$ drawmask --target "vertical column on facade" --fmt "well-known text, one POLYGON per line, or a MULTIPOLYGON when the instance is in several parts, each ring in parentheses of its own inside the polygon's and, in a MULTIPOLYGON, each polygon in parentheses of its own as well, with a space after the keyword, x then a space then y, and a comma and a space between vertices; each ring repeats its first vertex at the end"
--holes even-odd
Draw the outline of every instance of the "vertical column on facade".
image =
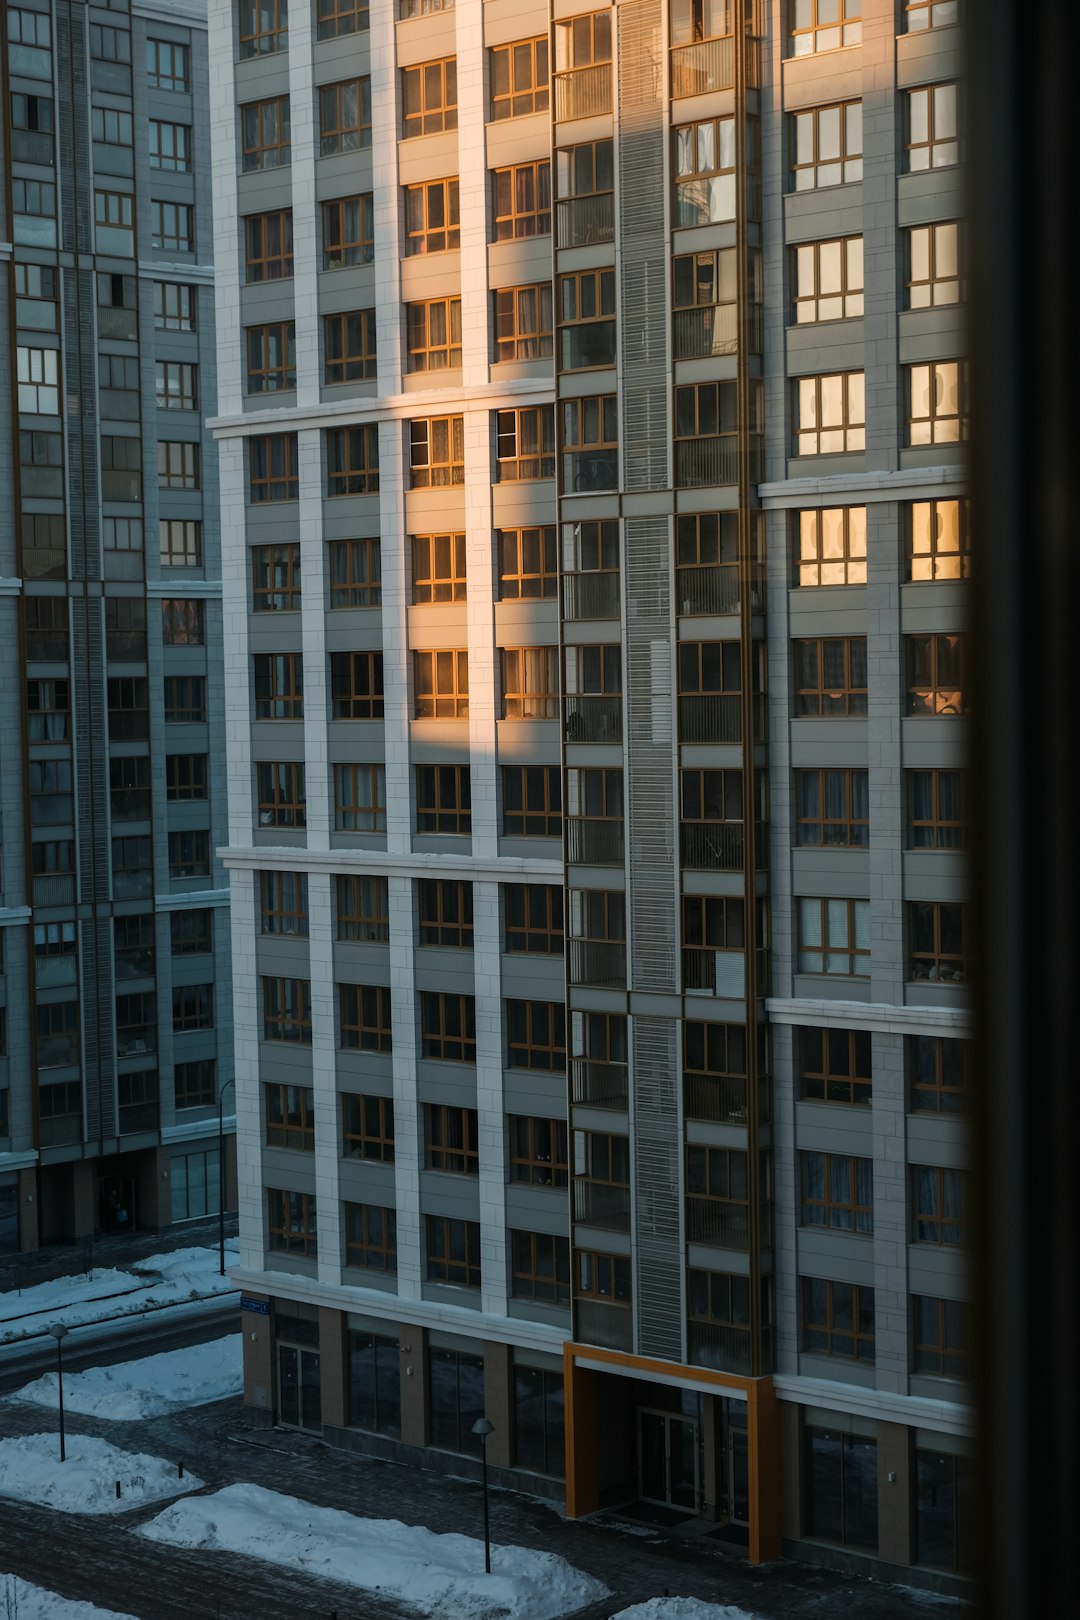
MULTIPOLYGON (((231 874, 231 928, 234 977, 235 1105, 237 1128, 237 1184, 240 1243, 239 1261, 243 1269, 262 1270, 266 1245, 266 1214, 261 1161, 261 1118, 259 1084, 260 1009, 258 1003, 259 984, 256 955, 256 874, 248 868, 234 868, 231 874)), ((247 839, 250 843, 250 809, 247 839)))
POLYGON ((398 1294, 403 1298, 420 1299, 422 1292, 422 1251, 420 1197, 421 1134, 417 1079, 417 1019, 413 939, 414 935, 412 881, 406 876, 391 875, 388 880, 394 1116, 398 1294))
POLYGON ((499 886, 496 881, 476 881, 473 886, 476 1053, 476 1089, 478 1122, 482 1308, 487 1313, 506 1316, 508 1299, 507 1239, 505 1206, 506 1152, 503 1088, 503 1052, 501 1002, 499 886))
MULTIPOLYGON (((460 237, 460 285, 462 329, 463 388, 487 384, 490 342, 488 322, 486 200, 487 186, 484 83, 483 0, 457 0, 455 10, 458 110, 458 170, 461 226, 460 237)), ((469 447, 466 443, 466 466, 470 469, 469 486, 481 483, 481 473, 469 462, 469 447)), ((470 701, 473 673, 470 623, 470 701)), ((476 834, 476 806, 474 793, 474 845, 476 834)), ((490 521, 487 540, 490 548, 490 521)))
POLYGON ((308 873, 309 949, 315 1132, 315 1185, 318 1231, 317 1253, 320 1282, 340 1285, 343 1247, 341 1234, 340 1161, 338 1146, 338 1096, 336 1088, 336 1034, 332 891, 333 877, 324 871, 308 873))
MULTIPOLYGON (((318 304, 315 163, 315 113, 317 92, 313 87, 313 41, 312 10, 308 0, 291 0, 289 23, 289 53, 290 123, 294 269, 294 304, 297 405, 303 409, 318 405, 320 396, 320 354, 318 304)), ((312 766, 309 758, 307 770, 310 779, 312 766)))
POLYGON ((470 472, 465 486, 467 631, 469 659, 469 736, 472 812, 472 853, 479 858, 494 858, 498 852, 496 735, 497 678, 493 602, 494 588, 491 487, 493 473, 488 409, 467 407, 464 415, 465 463, 470 472))
MULTIPOLYGON (((248 653, 247 556, 245 545, 225 544, 222 555, 223 627, 226 751, 228 768, 229 843, 244 849, 252 845, 253 800, 248 653)), ((219 440, 218 454, 222 534, 234 536, 246 534, 244 440, 238 436, 219 440)))
MULTIPOLYGON (((236 110, 234 78, 233 7, 218 5, 208 8, 208 60, 210 80, 210 110, 212 155, 213 257, 215 272, 217 387, 218 410, 223 417, 242 411, 242 350, 240 224, 238 208, 236 110)), ((222 510, 222 536, 244 531, 228 529, 222 510)))
POLYGON ((895 472, 900 455, 896 246, 897 173, 896 23, 892 4, 865 5, 861 31, 863 154, 862 202, 864 271, 864 354, 867 386, 865 404, 867 465, 895 472))
MULTIPOLYGON (((382 643, 383 653, 385 773, 387 804, 387 848, 391 855, 408 855, 411 849, 410 697, 408 615, 410 580, 405 530, 404 489, 405 472, 401 421, 392 417, 379 423, 380 499, 380 523, 382 574, 382 643)), ((410 940, 410 972, 412 931, 411 916, 402 939, 410 940)))
POLYGON ((301 632, 303 648, 304 710, 304 743, 307 849, 329 849, 331 819, 328 720, 327 662, 325 646, 325 556, 322 501, 323 477, 322 436, 318 429, 302 429, 298 434, 299 501, 298 513, 303 585, 301 597, 301 632))
MULTIPOLYGON (((399 392, 402 371, 401 344, 400 262, 398 248, 401 227, 398 176, 398 139, 395 4, 371 6, 369 35, 372 119, 373 224, 377 250, 375 264, 378 391, 382 398, 399 392)), ((388 489, 388 474, 380 460, 382 489, 388 489)))

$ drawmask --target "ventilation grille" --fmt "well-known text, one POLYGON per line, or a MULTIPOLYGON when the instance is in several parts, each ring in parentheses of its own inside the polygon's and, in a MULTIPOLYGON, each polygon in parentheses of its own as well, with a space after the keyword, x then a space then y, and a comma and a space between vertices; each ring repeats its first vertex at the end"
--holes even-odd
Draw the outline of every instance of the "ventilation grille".
POLYGON ((684 1317, 679 1148, 680 1130, 677 1089, 678 1064, 674 1021, 636 1017, 631 1020, 634 1077, 633 1100, 635 1203, 635 1286, 638 1353, 682 1362, 684 1317))

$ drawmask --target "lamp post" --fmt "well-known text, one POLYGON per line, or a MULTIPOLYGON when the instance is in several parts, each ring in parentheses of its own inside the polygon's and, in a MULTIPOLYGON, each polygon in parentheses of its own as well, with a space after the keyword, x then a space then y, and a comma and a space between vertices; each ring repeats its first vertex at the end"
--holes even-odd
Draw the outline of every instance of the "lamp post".
POLYGON ((226 1089, 230 1086, 235 1086, 235 1077, 229 1077, 221 1086, 218 1096, 218 1135, 219 1157, 219 1275, 224 1278, 225 1272, 225 1205, 226 1183, 223 1124, 223 1100, 226 1089))
POLYGON ((494 1426, 484 1415, 473 1423, 471 1432, 479 1437, 481 1441, 483 1508, 484 1523, 485 1573, 491 1575, 488 1478, 486 1455, 486 1439, 494 1430, 494 1426))
POLYGON ((62 1341, 69 1329, 62 1323, 56 1323, 49 1327, 48 1332, 55 1338, 57 1346, 57 1359, 59 1415, 60 1459, 63 1463, 66 1459, 62 1371, 62 1341))

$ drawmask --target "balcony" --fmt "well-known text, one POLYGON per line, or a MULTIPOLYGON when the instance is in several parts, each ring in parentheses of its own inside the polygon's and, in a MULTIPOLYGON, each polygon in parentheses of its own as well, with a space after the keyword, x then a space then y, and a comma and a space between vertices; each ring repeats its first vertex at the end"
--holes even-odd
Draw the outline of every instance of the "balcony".
POLYGON ((104 501, 120 503, 139 503, 142 498, 142 480, 140 471, 125 469, 105 469, 101 475, 101 497, 104 501))
POLYGON ((674 317, 674 359, 679 360, 735 355, 738 349, 738 306, 734 303, 723 304, 676 311, 674 317))
POLYGON ((12 129, 10 133, 10 156, 13 161, 48 166, 54 166, 54 146, 52 134, 48 132, 19 129, 12 129))
POLYGON ((126 948, 115 951, 115 979, 125 981, 153 977, 155 970, 155 951, 153 946, 126 948))
POLYGON ((610 113, 612 109, 612 63, 606 62, 557 74, 555 78, 555 116, 557 121, 587 118, 610 113))
POLYGON ((680 827, 681 859, 683 867, 690 870, 739 872, 743 867, 743 823, 711 821, 707 822, 683 822, 680 827))
POLYGON ((140 629, 128 630, 110 629, 106 628, 106 657, 111 662, 134 662, 145 663, 147 654, 147 642, 145 630, 140 629))
POLYGON ((632 1350, 632 1313, 628 1304, 609 1304, 594 1300, 578 1298, 575 1303, 576 1334, 579 1341, 590 1344, 625 1351, 632 1350))
POLYGON ((740 1125, 745 1125, 747 1114, 747 1081, 745 1076, 733 1075, 711 1075, 687 1072, 684 1076, 684 1111, 687 1118, 702 1121, 740 1125))
POLYGON ((121 1105, 118 1109, 118 1132, 121 1136, 158 1130, 159 1120, 159 1105, 156 1098, 127 1105, 121 1105))
POLYGON ((614 942, 572 939, 569 942, 569 977, 571 985, 626 989, 626 942, 614 942))
POLYGON ((719 1371, 748 1375, 751 1369, 751 1342, 749 1329, 691 1320, 687 1325, 688 1360, 691 1364, 719 1371))
POLYGON ((620 615, 621 597, 621 576, 619 571, 564 574, 562 579, 564 616, 570 620, 587 620, 618 619, 620 615))
POLYGON ((81 1112, 77 1114, 61 1115, 50 1118, 41 1118, 39 1125, 40 1144, 43 1148, 77 1144, 82 1141, 83 1124, 81 1112))
POLYGON ((728 433, 711 437, 680 440, 675 441, 675 482, 678 487, 707 487, 732 485, 738 481, 738 434, 728 433))
POLYGON ((589 865, 623 865, 625 852, 624 823, 622 819, 603 819, 569 818, 567 822, 568 836, 568 860, 573 863, 589 865))
POLYGON ((26 658, 28 662, 67 663, 69 642, 66 629, 60 630, 38 630, 28 629, 26 633, 26 658))
POLYGON ((157 1032, 156 1024, 147 1024, 117 1028, 116 1049, 118 1058, 141 1056, 156 1052, 157 1032))
POLYGON ((558 201, 556 207, 557 248, 562 249, 607 243, 614 241, 614 199, 612 191, 583 197, 558 201))
POLYGON ((686 1200, 686 1230, 687 1240, 727 1249, 745 1251, 748 1247, 749 1220, 747 1204, 711 1198, 688 1196, 686 1200))
POLYGON ((671 50, 671 96, 676 97, 693 96, 735 87, 734 36, 720 38, 679 47, 671 50))
POLYGON ((98 305, 98 335, 100 339, 117 340, 134 340, 137 336, 137 318, 135 310, 118 307, 98 305))
MULTIPOLYGON (((681 616, 700 615, 713 616, 738 613, 741 602, 739 571, 736 563, 676 568, 676 594, 677 610, 681 616)), ((756 610, 760 610, 760 596, 757 588, 752 586, 752 605, 756 610)))
MULTIPOLYGON (((25 549, 23 553, 23 577, 40 580, 61 580, 66 578, 67 570, 67 550, 38 547, 25 549)), ((23 494, 28 494, 24 485, 23 494)))
POLYGON ((735 744, 742 742, 742 700, 740 694, 685 695, 678 698, 679 737, 681 743, 702 743, 735 744))
POLYGON ((35 908, 72 905, 75 899, 75 880, 72 874, 55 874, 34 877, 32 885, 32 899, 35 908))
POLYGON ((149 788, 115 789, 110 793, 110 814, 113 822, 130 821, 148 821, 151 814, 151 794, 149 788))
POLYGON ((598 1061, 583 1058, 572 1058, 571 1065, 573 1099, 575 1103, 596 1107, 626 1110, 628 1103, 628 1065, 598 1061))
POLYGON ((619 743, 622 739, 622 695, 590 694, 568 694, 565 699, 565 740, 569 743, 619 743))
POLYGON ((576 1222, 608 1230, 628 1232, 630 1228, 630 1188, 578 1178, 574 1180, 574 1218, 576 1222))
POLYGON ((145 740, 149 737, 149 709, 132 708, 119 710, 112 709, 108 710, 108 725, 110 742, 145 740))

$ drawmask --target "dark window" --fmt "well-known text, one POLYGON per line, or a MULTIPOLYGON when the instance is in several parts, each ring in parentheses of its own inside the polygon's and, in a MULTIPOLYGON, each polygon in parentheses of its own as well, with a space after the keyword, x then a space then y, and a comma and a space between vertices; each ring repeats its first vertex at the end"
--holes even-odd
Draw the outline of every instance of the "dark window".
POLYGON ((569 1174, 567 1124, 563 1121, 511 1114, 508 1119, 510 1156, 509 1178, 511 1182, 550 1187, 567 1187, 569 1174))
POLYGON ((378 537, 350 540, 330 541, 328 545, 330 594, 330 608, 375 607, 381 605, 381 552, 378 537))
POLYGON ((562 792, 561 773, 556 766, 503 766, 502 771, 502 833, 509 837, 560 837, 562 830, 562 792))
POLYGON ((911 1170, 912 1242, 932 1245, 967 1247, 970 1243, 968 1174, 962 1169, 914 1165, 911 1170))
POLYGON ((476 1063, 475 1000, 474 996, 422 991, 420 995, 421 1057, 425 1058, 466 1063, 476 1063))
POLYGON ((388 880, 384 877, 352 875, 339 875, 336 880, 337 926, 337 939, 368 943, 385 943, 389 941, 388 880))
POLYGON ((438 1104, 423 1104, 425 1168, 450 1173, 476 1175, 479 1169, 478 1126, 478 1115, 475 1109, 438 1104))
POLYGON ((268 1235, 270 1249, 312 1259, 317 1257, 316 1201, 314 1195, 297 1192, 268 1189, 269 1226, 268 1235))
POLYGON ((343 1049, 376 1052, 390 1052, 392 1048, 392 1022, 390 989, 385 986, 353 984, 342 984, 338 986, 339 1006, 340 1044, 343 1049))
MULTIPOLYGON (((398 1340, 368 1333, 350 1331, 347 1337, 349 1422, 351 1426, 397 1438, 401 1434, 400 1355, 398 1340)), ((320 7, 328 0, 319 0, 320 7)))
POLYGON ((564 946, 563 890, 555 885, 521 884, 507 884, 503 886, 506 952, 516 953, 562 955, 564 946))
POLYGON ((562 1478, 565 1472, 564 1389, 562 1374, 544 1369, 514 1365, 514 1460, 517 1467, 537 1474, 562 1478))
POLYGON ((873 1160, 811 1151, 805 1151, 800 1154, 801 1174, 800 1225, 868 1234, 874 1231, 873 1202, 873 1160))
POLYGON ((527 1231, 511 1230, 511 1297, 552 1304, 570 1304, 570 1254, 568 1238, 527 1231))
POLYGON ((852 1359, 868 1364, 875 1361, 875 1317, 873 1289, 840 1282, 804 1277, 802 1281, 802 1349, 809 1353, 852 1359))
POLYGON ((345 1265, 394 1274, 397 1270, 396 1213, 394 1209, 372 1204, 348 1203, 344 1204, 345 1222, 345 1265))
POLYGON ((342 1099, 343 1156, 393 1164, 395 1153, 394 1108, 392 1098, 376 1096, 345 1094, 342 1099))
POLYGON ((472 884, 467 882, 421 879, 417 886, 419 928, 418 941, 421 946, 460 948, 473 948, 473 897, 472 884))
POLYGON ((418 833, 433 833, 471 835, 471 788, 469 767, 448 765, 416 766, 416 813, 418 833))
POLYGON ((505 1005, 508 1067, 564 1073, 566 1068, 565 1010, 563 1004, 520 1000, 506 1000, 505 1005))
POLYGON ((861 1435, 808 1427, 805 1432, 806 1456, 806 1529, 812 1538, 876 1552, 878 1543, 877 1508, 877 1448, 875 1440, 861 1435))
POLYGON ((870 1105, 872 1080, 871 1034, 867 1031, 802 1027, 798 1031, 799 1092, 803 1098, 828 1102, 870 1105))
POLYGON ((943 1114, 964 1114, 968 1112, 973 1051, 971 1043, 960 1040, 926 1036, 908 1036, 905 1042, 907 1056, 911 1107, 913 1111, 931 1112, 943 1114))
POLYGON ((914 1562, 919 1565, 964 1574, 974 1574, 974 1469, 969 1459, 926 1449, 915 1449, 915 1539, 914 1562))
POLYGON ((266 1145, 275 1147, 313 1152, 315 1145, 315 1115, 313 1091, 306 1087, 284 1084, 265 1084, 263 1088, 265 1107, 266 1145))
MULTIPOLYGON (((430 1443, 434 1448, 472 1455, 479 1455, 481 1442, 472 1432, 472 1424, 485 1413, 483 1357, 433 1345, 429 1352, 429 1411, 430 1443)), ((429 1260, 430 1266, 430 1243, 434 1224, 464 1227, 462 1222, 436 1222, 428 1216, 429 1260)), ((469 1226, 476 1235, 476 1284, 479 1284, 479 1226, 469 1226)))
POLYGON ((972 1371, 972 1308, 964 1302, 927 1296, 912 1296, 912 1366, 914 1372, 938 1376, 970 1379, 972 1371))

